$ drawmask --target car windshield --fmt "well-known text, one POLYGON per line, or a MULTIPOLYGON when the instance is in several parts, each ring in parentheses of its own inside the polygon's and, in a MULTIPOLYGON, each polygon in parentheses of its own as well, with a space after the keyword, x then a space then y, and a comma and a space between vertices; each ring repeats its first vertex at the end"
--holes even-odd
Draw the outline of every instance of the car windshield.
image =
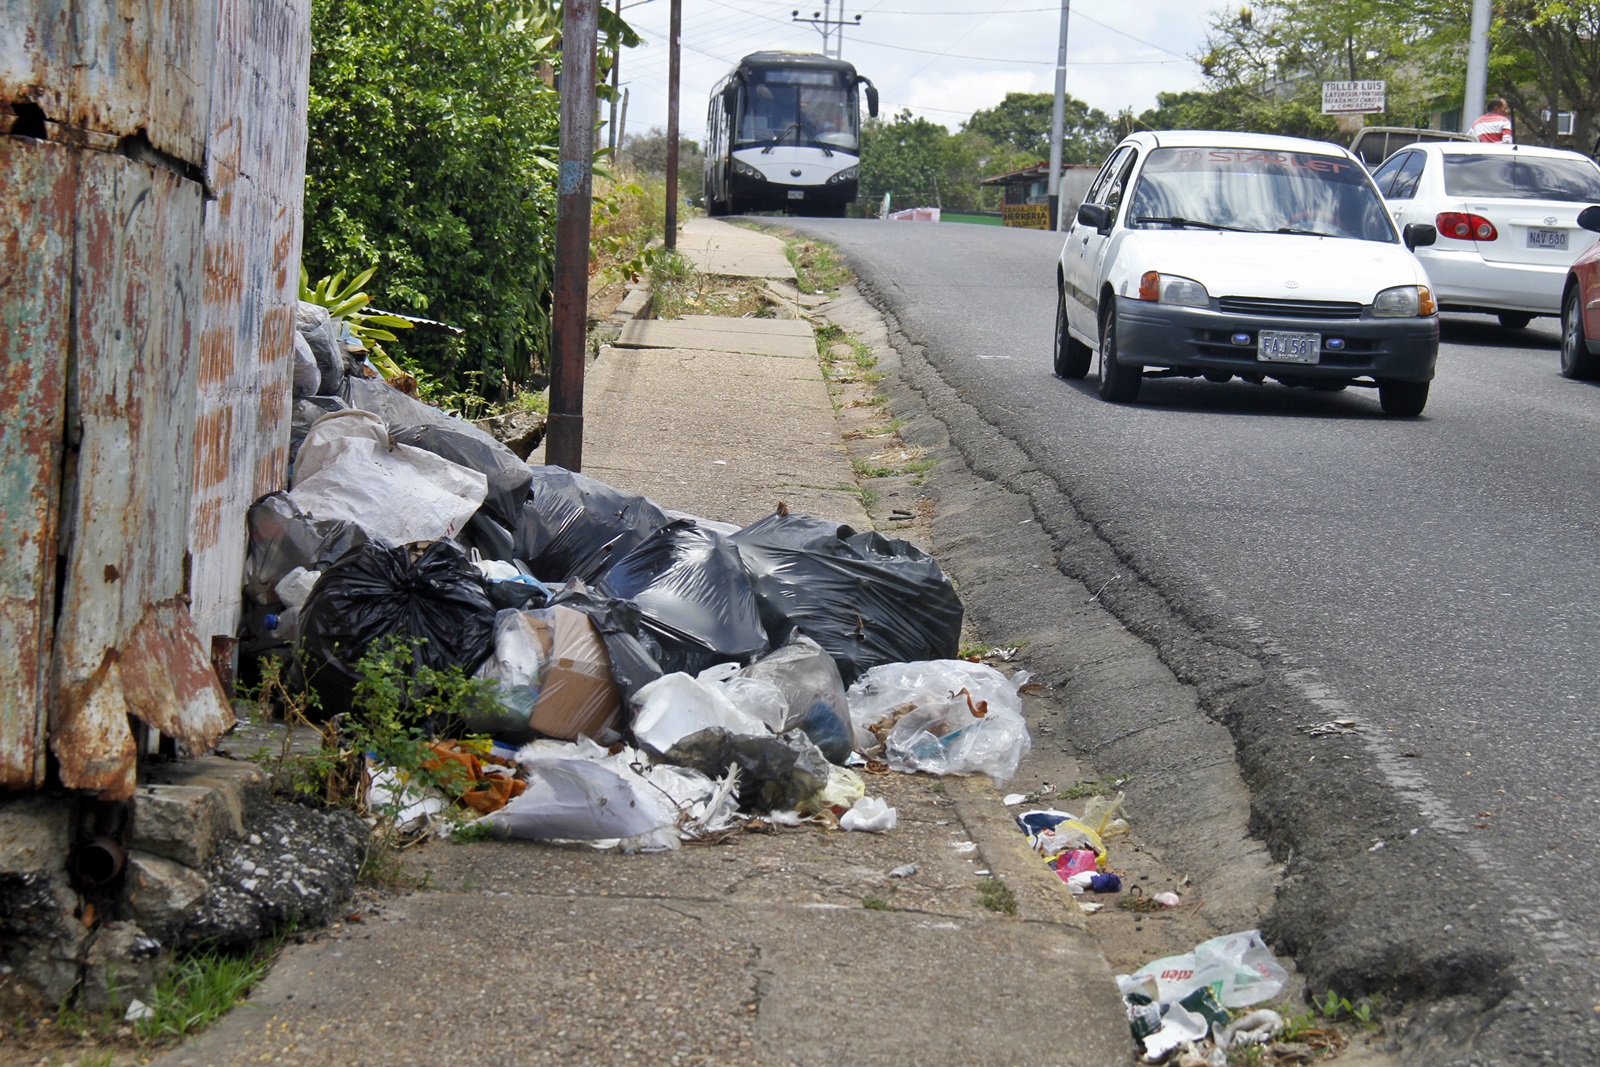
POLYGON ((1446 193, 1451 196, 1546 200, 1589 203, 1600 202, 1600 169, 1586 160, 1530 156, 1448 154, 1444 155, 1444 180, 1446 193))
POLYGON ((1346 157, 1258 149, 1256 148, 1159 148, 1150 152, 1130 202, 1126 224, 1137 228, 1192 227, 1309 234, 1395 243, 1394 229, 1366 171, 1360 164, 1346 157))

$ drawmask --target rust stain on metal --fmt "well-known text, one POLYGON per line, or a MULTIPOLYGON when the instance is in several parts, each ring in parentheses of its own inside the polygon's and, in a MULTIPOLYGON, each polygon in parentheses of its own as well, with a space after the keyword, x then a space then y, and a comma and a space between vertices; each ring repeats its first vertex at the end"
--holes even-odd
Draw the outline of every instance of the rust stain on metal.
POLYGON ((187 607, 176 599, 152 605, 124 643, 120 659, 121 677, 128 711, 167 736, 176 738, 196 752, 209 751, 223 733, 236 721, 211 663, 209 651, 196 637, 187 607))
POLYGON ((75 170, 72 153, 54 144, 0 137, 0 186, 12 192, 0 202, 0 351, 0 632, 6 639, 5 655, 0 657, 0 789, 31 788, 43 783, 56 563, 57 533, 67 379, 75 170))

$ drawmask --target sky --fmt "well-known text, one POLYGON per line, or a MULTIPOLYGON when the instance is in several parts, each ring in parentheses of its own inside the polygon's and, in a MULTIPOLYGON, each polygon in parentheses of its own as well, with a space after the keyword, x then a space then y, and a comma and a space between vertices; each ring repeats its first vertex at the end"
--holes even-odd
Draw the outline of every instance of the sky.
MULTIPOLYGON (((844 6, 843 56, 880 89, 882 117, 905 110, 955 130, 974 112, 998 104, 1008 92, 1053 92, 1061 13, 1060 0, 852 0, 844 6)), ((1155 105, 1157 92, 1199 88, 1202 76, 1191 57, 1203 47, 1209 13, 1223 0, 1125 0, 1120 4, 1080 2, 1072 7, 1068 35, 1066 93, 1112 115, 1127 107, 1139 112, 1155 105)), ((744 54, 769 48, 821 52, 824 40, 818 27, 791 18, 800 0, 681 0, 680 133, 700 141, 709 91, 744 54)), ((670 0, 623 0, 623 16, 647 42, 623 53, 619 76, 629 95, 624 134, 667 125, 670 0)), ((807 0, 800 17, 823 11, 823 0, 807 0)), ((842 3, 830 0, 826 14, 837 20, 842 3)))

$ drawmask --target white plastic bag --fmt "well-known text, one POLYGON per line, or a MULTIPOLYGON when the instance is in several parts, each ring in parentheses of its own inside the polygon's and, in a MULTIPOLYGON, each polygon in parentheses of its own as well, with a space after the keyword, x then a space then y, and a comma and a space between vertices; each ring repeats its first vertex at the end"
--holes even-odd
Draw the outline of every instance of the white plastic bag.
POLYGON ((1287 972, 1275 959, 1257 930, 1250 930, 1217 937, 1200 944, 1192 952, 1156 960, 1146 964, 1129 976, 1118 976, 1118 982, 1124 993, 1148 979, 1156 981, 1161 1003, 1178 1002, 1197 989, 1209 986, 1223 1006, 1231 1009, 1247 1007, 1270 999, 1280 992, 1287 978, 1287 972))
POLYGON ((840 828, 849 831, 861 831, 881 833, 891 830, 897 825, 897 809, 888 806, 887 802, 880 798, 862 797, 840 819, 840 828))
POLYGON ((500 810, 483 817, 484 824, 502 836, 540 840, 570 840, 619 845, 623 851, 656 851, 678 847, 678 809, 661 790, 637 774, 576 755, 537 755, 529 760, 518 754, 528 782, 527 790, 500 810))
POLYGON ((787 702, 783 693, 772 682, 745 676, 738 663, 730 662, 715 665, 697 674, 698 681, 721 692, 737 708, 764 723, 773 733, 782 733, 786 728, 787 702))
POLYGON ((709 685, 680 671, 661 677, 639 689, 631 700, 634 708, 633 733, 639 743, 658 755, 665 755, 682 739, 707 728, 719 727, 736 736, 765 736, 771 733, 765 723, 735 706, 716 684, 709 685))
POLYGON ((351 410, 331 413, 314 423, 296 457, 293 485, 288 494, 295 507, 319 520, 342 518, 395 546, 455 535, 486 500, 487 476, 419 448, 393 443, 384 420, 369 412, 351 410))
POLYGON ((857 746, 867 754, 880 751, 893 770, 946 774, 988 773, 997 783, 1011 777, 1031 745, 1018 691, 1028 678, 1024 671, 1011 680, 990 666, 957 659, 880 665, 869 670, 848 689, 849 708, 857 746))

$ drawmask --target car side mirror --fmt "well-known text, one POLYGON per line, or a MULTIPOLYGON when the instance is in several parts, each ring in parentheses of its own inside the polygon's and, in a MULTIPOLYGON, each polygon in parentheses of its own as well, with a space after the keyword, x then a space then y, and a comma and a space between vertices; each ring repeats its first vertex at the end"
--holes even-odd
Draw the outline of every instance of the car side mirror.
POLYGON ((1093 228, 1098 232, 1103 234, 1109 231, 1112 219, 1112 211, 1107 205, 1084 203, 1078 208, 1077 221, 1082 224, 1093 228))
POLYGON ((1414 250, 1418 247, 1435 245, 1437 235, 1437 231, 1434 225, 1423 223, 1412 223, 1405 226, 1402 234, 1404 242, 1408 249, 1414 250))
POLYGON ((1591 231, 1600 232, 1600 205, 1593 205, 1580 211, 1576 220, 1579 226, 1591 231))

